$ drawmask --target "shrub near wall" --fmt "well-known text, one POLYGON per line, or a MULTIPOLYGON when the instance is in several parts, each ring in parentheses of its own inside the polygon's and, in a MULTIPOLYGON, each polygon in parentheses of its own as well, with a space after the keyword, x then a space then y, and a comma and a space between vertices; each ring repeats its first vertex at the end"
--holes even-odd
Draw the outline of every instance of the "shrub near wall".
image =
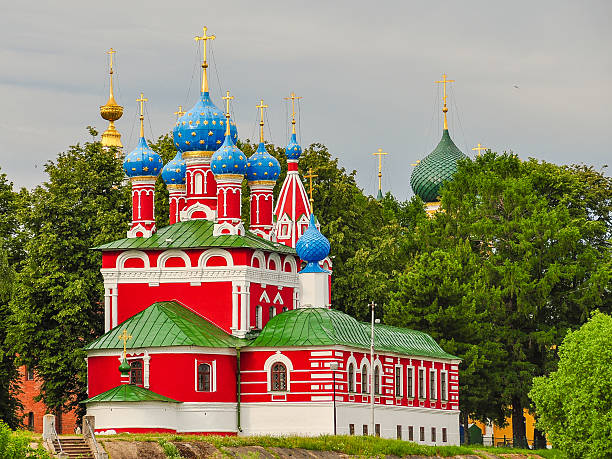
POLYGON ((51 459, 50 454, 39 445, 38 449, 33 449, 30 445, 32 438, 29 432, 12 431, 6 424, 0 422, 0 458, 5 459, 21 459, 28 458, 51 459))

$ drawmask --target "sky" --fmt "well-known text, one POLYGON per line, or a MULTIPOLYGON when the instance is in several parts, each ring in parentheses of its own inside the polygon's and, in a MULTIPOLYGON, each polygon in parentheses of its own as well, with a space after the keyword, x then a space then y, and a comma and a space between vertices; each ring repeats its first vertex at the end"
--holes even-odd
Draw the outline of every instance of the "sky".
POLYGON ((126 152, 135 147, 138 133, 136 100, 142 91, 147 99, 145 135, 152 140, 172 130, 178 105, 189 108, 195 103, 200 84, 200 51, 193 38, 205 24, 216 37, 209 52, 211 97, 218 107, 223 107, 221 96, 229 89, 235 97, 232 110, 240 138, 257 140, 257 105, 262 98, 268 105, 266 139, 276 144, 286 145, 290 119, 285 98, 294 90, 300 99, 298 134, 303 148, 314 142, 323 143, 348 171, 357 170, 357 183, 369 194, 377 193, 377 148, 389 153, 383 161, 383 189, 404 200, 412 195, 409 182, 414 162, 432 151, 442 134, 441 87, 435 83, 445 73, 456 82, 449 85, 449 128, 457 146, 468 155, 478 143, 499 152, 513 151, 523 158, 533 157, 558 164, 586 163, 599 170, 612 159, 609 137, 612 100, 612 1, 440 1, 436 2, 396 1, 190 1, 47 1, 3 3, 0 10, 0 168, 17 187, 32 187, 45 180, 44 164, 71 145, 91 139, 85 127, 107 128, 98 111, 108 98, 108 48, 115 48, 116 99, 126 110, 117 124, 126 152))

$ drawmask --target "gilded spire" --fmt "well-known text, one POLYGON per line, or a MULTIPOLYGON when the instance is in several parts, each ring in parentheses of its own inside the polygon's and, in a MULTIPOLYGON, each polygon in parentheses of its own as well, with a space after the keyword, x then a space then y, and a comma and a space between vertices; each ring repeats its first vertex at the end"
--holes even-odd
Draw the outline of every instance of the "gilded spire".
POLYGON ((148 101, 148 99, 143 97, 145 96, 141 92, 140 97, 140 98, 136 100, 136 101, 140 103, 140 137, 144 139, 144 102, 148 101))
POLYGON ((260 104, 256 106, 260 111, 260 124, 259 122, 260 128, 260 142, 263 143, 264 141, 264 112, 263 112, 265 108, 268 108, 268 105, 264 105, 263 100, 264 99, 261 99, 260 104))
POLYGON ((109 98, 106 104, 100 107, 100 113, 103 119, 109 121, 109 125, 106 131, 102 135, 101 144, 106 147, 117 147, 118 149, 122 148, 121 140, 120 139, 121 135, 116 129, 113 122, 117 120, 123 115, 123 107, 117 104, 114 98, 113 87, 113 55, 117 52, 111 47, 107 53, 110 57, 109 74, 110 81, 109 90, 109 98))
POLYGON ((378 192, 379 198, 382 197, 382 156, 387 155, 389 154, 387 152, 383 152, 381 148, 379 148, 377 152, 373 153, 374 156, 378 156, 378 192))
POLYGON ((296 125, 295 114, 296 116, 295 107, 295 101, 300 99, 303 97, 299 96, 301 97, 296 96, 294 92, 292 92, 290 96, 291 97, 286 97, 285 100, 291 100, 292 108, 292 134, 296 134, 296 130, 295 125, 296 125))
POLYGON ((442 110, 444 114, 444 130, 448 130, 447 115, 448 110, 446 101, 447 97, 446 88, 447 83, 454 82, 454 80, 449 80, 448 81, 446 73, 442 75, 442 80, 435 82, 438 83, 443 84, 443 101, 444 105, 442 110))
POLYGON ((222 97, 222 99, 226 101, 226 111, 225 115, 226 119, 226 130, 225 134, 226 136, 230 135, 230 115, 229 110, 230 100, 234 99, 234 96, 230 96, 230 91, 226 91, 226 96, 222 97))
POLYGON ((214 35, 207 35, 207 28, 205 25, 203 28, 203 35, 194 37, 195 41, 203 41, 203 51, 202 74, 202 79, 201 92, 203 93, 209 91, 208 87, 207 72, 208 65, 207 62, 207 40, 213 40, 217 37, 214 35))

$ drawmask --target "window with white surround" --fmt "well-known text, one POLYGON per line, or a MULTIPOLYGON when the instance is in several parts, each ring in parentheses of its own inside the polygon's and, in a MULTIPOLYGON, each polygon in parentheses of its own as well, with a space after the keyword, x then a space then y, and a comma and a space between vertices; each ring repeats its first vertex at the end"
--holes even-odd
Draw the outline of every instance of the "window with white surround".
POLYGON ((410 398, 414 397, 414 367, 408 365, 407 370, 407 396, 410 398))
POLYGON ((271 391, 287 391, 287 369, 285 365, 281 362, 277 362, 272 365, 271 370, 271 391))
POLYGON ((304 213, 299 220, 298 223, 298 239, 303 234, 308 227, 309 225, 309 220, 304 213))
POLYGON ((431 368, 429 372, 430 399, 435 400, 436 398, 436 372, 435 368, 431 368))
POLYGON ((367 394, 368 392, 368 369, 366 365, 364 364, 361 369, 361 390, 362 394, 367 394))
POLYGON ((291 360, 285 355, 278 351, 270 356, 264 364, 264 370, 267 375, 267 388, 268 392, 290 392, 291 374, 293 367, 291 360))
POLYGON ((216 361, 204 361, 196 359, 195 362, 195 388, 196 392, 216 392, 216 361))
POLYGON ((288 214, 284 214, 281 218, 278 223, 278 232, 277 237, 283 238, 287 238, 291 236, 291 221, 287 215, 288 214))
POLYGON ((402 397, 403 393, 402 388, 402 368, 400 365, 396 365, 395 368, 395 397, 402 397))
POLYGON ((194 194, 202 194, 203 192, 203 175, 200 173, 195 173, 194 176, 194 194))
POLYGON ((442 401, 447 401, 447 391, 448 393, 447 386, 447 372, 445 371, 441 371, 440 376, 440 397, 442 401))
POLYGON ((355 368, 353 363, 350 363, 348 367, 348 391, 350 392, 354 392, 355 390, 355 368))
POLYGON ((425 372, 424 368, 419 368, 418 376, 419 374, 418 383, 418 394, 420 399, 424 399, 426 397, 425 388, 425 372))
POLYGON ((255 310, 256 326, 257 329, 261 329, 263 328, 262 307, 261 305, 257 305, 255 310))
POLYGON ((374 393, 377 395, 381 394, 380 393, 380 367, 376 365, 374 368, 374 393))

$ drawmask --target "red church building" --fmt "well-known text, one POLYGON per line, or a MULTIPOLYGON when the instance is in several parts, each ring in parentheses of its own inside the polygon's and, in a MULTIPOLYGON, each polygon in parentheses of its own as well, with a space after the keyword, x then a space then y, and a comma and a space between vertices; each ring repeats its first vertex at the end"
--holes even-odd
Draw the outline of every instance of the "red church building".
POLYGON ((102 271, 105 287, 105 334, 87 346, 88 386, 87 414, 95 416, 96 432, 174 432, 231 435, 280 434, 372 434, 430 444, 459 444, 458 358, 447 353, 426 333, 381 325, 374 325, 374 352, 371 358, 371 326, 333 309, 330 303, 330 245, 317 226, 297 168, 301 150, 296 139, 294 117, 292 135, 286 150, 289 170, 275 207, 272 190, 281 170, 278 161, 265 150, 262 115, 259 149, 249 158, 236 145, 237 129, 229 114, 229 92, 224 98, 228 105, 225 113, 214 105, 209 95, 204 60, 201 95, 194 107, 179 118, 172 132, 178 155, 163 167, 160 157, 147 145, 142 128, 138 146, 125 158, 124 167, 133 189, 133 219, 126 238, 97 247, 102 253, 102 271), (160 172, 170 191, 170 226, 155 228, 154 183, 160 172), (250 191, 250 219, 247 231, 241 216, 242 181, 246 178, 250 191))

